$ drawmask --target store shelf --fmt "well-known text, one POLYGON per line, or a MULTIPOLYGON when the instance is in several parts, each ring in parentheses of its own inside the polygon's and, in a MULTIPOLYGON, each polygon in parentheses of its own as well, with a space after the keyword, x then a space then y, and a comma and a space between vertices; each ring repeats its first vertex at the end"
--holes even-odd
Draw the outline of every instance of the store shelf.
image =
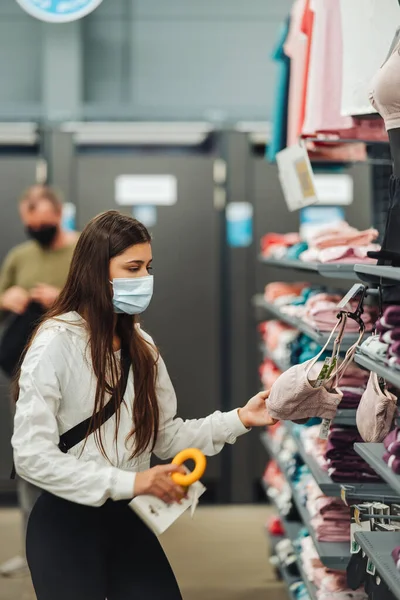
POLYGON ((400 371, 394 369, 382 362, 377 358, 371 358, 362 352, 358 352, 355 357, 355 362, 361 366, 367 369, 376 373, 397 388, 400 389, 400 371))
POLYGON ((303 523, 296 521, 290 521, 285 518, 279 511, 279 507, 276 503, 274 498, 268 495, 268 490, 269 486, 264 479, 261 479, 261 484, 266 494, 267 499, 271 501, 274 505, 279 515, 287 538, 289 538, 292 542, 297 539, 298 535, 300 531, 303 527, 303 523))
POLYGON ((293 259, 278 259, 269 257, 265 257, 260 254, 259 259, 262 263, 272 267, 287 268, 301 271, 318 272, 318 263, 304 262, 299 260, 293 259))
POLYGON ((267 433, 261 434, 261 441, 268 452, 277 462, 280 469, 290 485, 294 501, 303 522, 312 537, 317 551, 323 564, 329 568, 341 570, 345 569, 350 556, 349 549, 349 543, 328 543, 318 541, 314 530, 311 524, 311 519, 306 507, 303 504, 298 494, 298 491, 288 475, 284 464, 279 459, 278 454, 275 450, 267 433))
POLYGON ((375 566, 378 574, 386 583, 395 597, 400 600, 400 572, 396 567, 395 563, 390 553, 395 547, 400 546, 400 532, 359 532, 355 534, 355 539, 362 549, 371 560, 375 566))
POLYGON ((304 272, 305 271, 317 273, 326 278, 357 280, 357 277, 354 271, 354 265, 346 263, 336 263, 332 264, 308 262, 304 262, 300 260, 292 259, 278 259, 269 257, 265 257, 261 255, 259 259, 262 263, 272 267, 291 269, 304 272))
POLYGON ((296 442, 299 453, 303 460, 308 466, 313 476, 323 493, 330 497, 341 497, 345 488, 347 498, 361 498, 367 500, 374 500, 381 501, 384 499, 395 501, 399 498, 393 491, 391 487, 384 483, 361 483, 357 482, 342 484, 333 481, 327 472, 323 471, 313 456, 307 454, 304 447, 301 439, 294 431, 294 427, 293 423, 286 421, 285 427, 296 442))
MULTIPOLYGON (((291 316, 281 311, 278 307, 271 303, 267 302, 262 294, 259 294, 253 297, 253 305, 255 308, 264 310, 270 314, 275 318, 288 324, 305 334, 315 341, 321 346, 324 346, 329 337, 330 333, 326 332, 320 332, 299 318, 291 316)), ((353 334, 344 334, 341 349, 346 350, 357 341, 359 335, 353 334)), ((328 348, 332 348, 334 343, 334 337, 333 337, 328 348)))
POLYGON ((357 277, 354 271, 354 264, 342 263, 334 263, 330 264, 322 263, 318 263, 318 270, 319 274, 326 278, 345 279, 356 281, 357 277))
POLYGON ((385 451, 384 445, 379 443, 358 443, 354 445, 355 450, 376 472, 378 474, 387 482, 394 492, 398 494, 398 498, 400 498, 400 476, 394 473, 383 460, 383 455, 385 451))
POLYGON ((295 595, 291 589, 291 586, 295 583, 301 581, 301 576, 295 576, 291 575, 285 566, 280 562, 278 562, 278 568, 283 580, 286 584, 288 589, 288 593, 289 597, 293 600, 297 600, 297 596, 295 595))
POLYGON ((299 570, 303 581, 305 585, 306 586, 311 600, 317 600, 317 588, 308 578, 304 570, 301 558, 299 556, 297 560, 299 570))
POLYGON ((362 281, 369 283, 386 283, 388 284, 396 282, 400 282, 400 268, 396 267, 361 264, 356 264, 354 267, 355 275, 362 281))

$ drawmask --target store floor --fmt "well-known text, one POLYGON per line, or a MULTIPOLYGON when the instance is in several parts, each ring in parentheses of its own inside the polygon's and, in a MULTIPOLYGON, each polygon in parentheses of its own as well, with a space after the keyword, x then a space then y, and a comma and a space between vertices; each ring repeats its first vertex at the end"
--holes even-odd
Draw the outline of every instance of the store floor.
MULTIPOLYGON (((193 520, 186 514, 170 531, 163 535, 162 541, 180 583, 184 600, 264 600, 268 597, 277 600, 287 600, 287 594, 282 584, 275 581, 273 572, 268 562, 267 547, 263 526, 270 510, 268 507, 252 506, 232 506, 227 507, 202 507, 198 509, 193 520)), ((17 510, 0 510, 0 562, 17 553, 19 546, 19 515, 17 510)), ((15 579, 0 579, 0 600, 36 600, 28 577, 15 579)))

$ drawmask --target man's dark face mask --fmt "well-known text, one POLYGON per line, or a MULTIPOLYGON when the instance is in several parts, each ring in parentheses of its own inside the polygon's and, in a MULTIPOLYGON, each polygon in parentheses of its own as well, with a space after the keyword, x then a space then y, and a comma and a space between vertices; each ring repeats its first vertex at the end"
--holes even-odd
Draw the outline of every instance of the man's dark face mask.
POLYGON ((29 237, 30 237, 39 243, 42 247, 47 248, 52 244, 57 233, 58 229, 57 225, 42 225, 40 228, 26 227, 26 231, 29 237))

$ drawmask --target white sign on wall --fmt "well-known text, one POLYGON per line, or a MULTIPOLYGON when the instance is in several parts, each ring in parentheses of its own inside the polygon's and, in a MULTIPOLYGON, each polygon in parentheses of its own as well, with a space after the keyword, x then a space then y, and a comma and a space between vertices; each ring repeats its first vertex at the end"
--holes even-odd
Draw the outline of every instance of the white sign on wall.
POLYGON ((177 200, 177 180, 175 176, 171 175, 120 175, 115 180, 115 200, 118 205, 125 206, 143 205, 164 206, 170 206, 176 204, 177 200))
POLYGON ((353 201, 353 179, 350 175, 342 173, 334 173, 330 174, 314 174, 314 182, 318 199, 318 204, 322 204, 336 206, 350 205, 353 201))
POLYGON ((30 15, 42 21, 54 23, 64 23, 77 20, 85 16, 93 11, 101 4, 102 0, 16 0, 19 5, 30 15))

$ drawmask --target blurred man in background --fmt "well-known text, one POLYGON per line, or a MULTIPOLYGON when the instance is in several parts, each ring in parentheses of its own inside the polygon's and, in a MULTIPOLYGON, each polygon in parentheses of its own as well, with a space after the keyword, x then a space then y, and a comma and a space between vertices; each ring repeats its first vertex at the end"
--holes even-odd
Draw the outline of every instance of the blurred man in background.
MULTIPOLYGON (((13 248, 6 257, 0 271, 0 305, 1 317, 6 317, 9 323, 4 332, 0 348, 0 368, 11 377, 18 364, 20 356, 37 321, 54 302, 66 281, 73 253, 78 237, 78 233, 64 231, 62 227, 62 203, 56 192, 50 187, 43 185, 33 185, 21 197, 19 209, 21 219, 30 240, 13 248)), ((19 478, 17 485, 19 504, 23 514, 25 529, 32 508, 40 493, 38 489, 19 478)), ((11 576, 27 572, 27 565, 24 557, 15 557, 0 566, 0 575, 11 576)))

